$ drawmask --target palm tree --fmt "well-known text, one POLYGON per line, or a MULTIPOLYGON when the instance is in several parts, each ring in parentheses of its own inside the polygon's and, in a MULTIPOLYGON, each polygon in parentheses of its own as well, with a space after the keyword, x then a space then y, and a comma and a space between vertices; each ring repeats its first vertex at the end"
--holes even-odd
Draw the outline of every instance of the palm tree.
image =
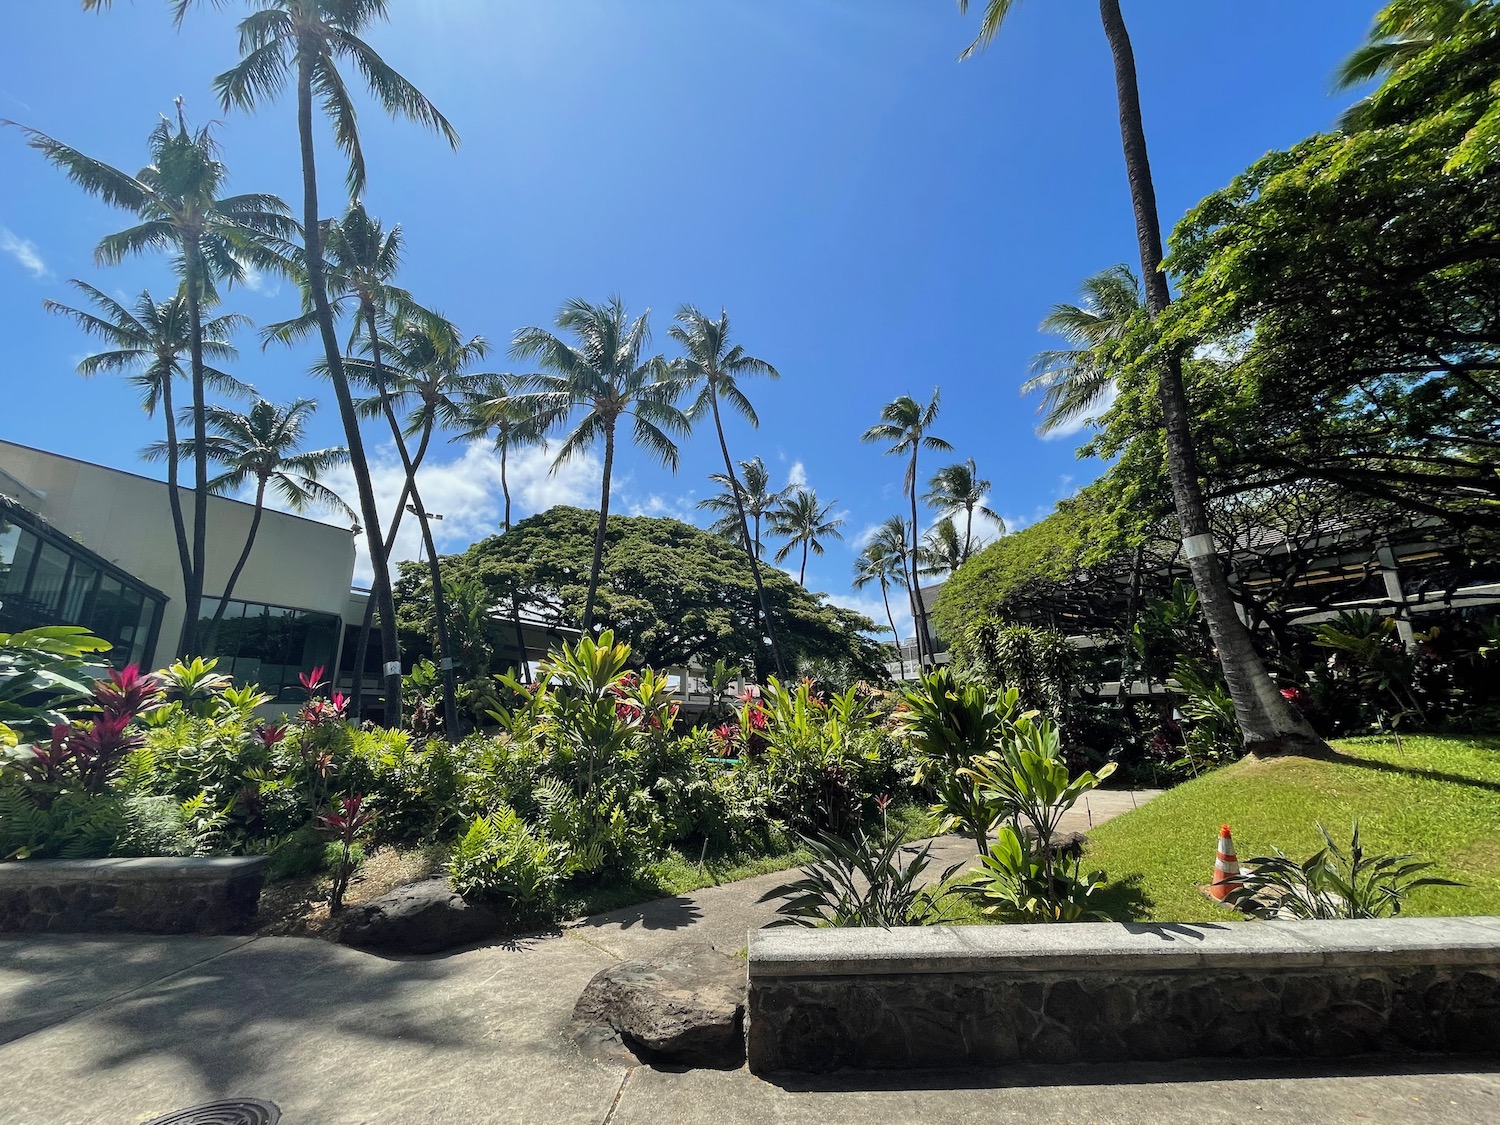
POLYGON ((1022 386, 1022 393, 1043 392, 1038 430, 1045 434, 1094 413, 1106 403, 1116 383, 1111 348, 1123 342, 1139 319, 1147 314, 1140 280, 1127 264, 1117 264, 1084 280, 1081 304, 1058 303, 1040 325, 1042 332, 1062 337, 1070 347, 1039 352, 1030 363, 1031 376, 1022 386))
MULTIPOLYGON (((508 464, 510 451, 545 444, 545 420, 536 415, 521 396, 525 381, 513 374, 490 374, 481 377, 467 404, 466 430, 460 437, 471 439, 493 434, 494 445, 500 456, 500 476, 503 498, 503 531, 508 534, 512 526, 512 500, 508 477, 508 464)), ((524 681, 530 679, 530 665, 520 613, 519 594, 511 591, 511 619, 516 640, 518 668, 524 681)))
POLYGON ((1003 536, 1005 529, 1004 520, 984 503, 991 487, 991 481, 977 477, 977 468, 972 458, 962 463, 951 465, 939 470, 929 481, 929 489, 923 498, 923 502, 942 511, 954 512, 961 509, 966 514, 960 561, 966 561, 977 547, 973 535, 973 521, 976 514, 993 523, 1003 536))
MULTIPOLYGON (((866 550, 884 559, 895 570, 897 582, 907 590, 909 607, 915 621, 917 610, 918 591, 912 564, 912 543, 909 522, 900 516, 891 516, 878 526, 867 545, 866 550)), ((902 647, 898 634, 896 642, 899 654, 902 647)), ((902 656, 902 671, 905 675, 905 662, 902 656)))
MULTIPOLYGON (((29 143, 88 193, 138 215, 140 224, 102 239, 94 254, 99 264, 117 264, 128 256, 158 249, 174 253, 187 311, 192 399, 192 425, 195 450, 205 450, 206 371, 203 346, 202 309, 217 299, 217 282, 243 282, 250 268, 284 270, 287 241, 298 229, 281 199, 268 194, 219 195, 228 174, 208 127, 190 133, 178 98, 176 129, 165 117, 147 138, 151 162, 134 176, 88 156, 36 130, 19 126, 29 143)), ((208 476, 206 459, 195 457, 191 571, 184 593, 184 623, 178 646, 179 655, 186 655, 196 637, 206 560, 208 476)))
POLYGON ((546 328, 526 327, 517 332, 511 350, 513 358, 534 360, 545 370, 526 378, 533 390, 519 397, 519 407, 539 420, 545 430, 581 412, 583 416, 563 440, 553 462, 553 472, 573 458, 585 454, 602 439, 604 446, 601 499, 593 557, 581 626, 583 633, 591 633, 598 582, 603 562, 618 423, 623 416, 633 418, 633 442, 675 472, 680 452, 669 434, 687 435, 690 423, 675 404, 681 389, 665 360, 658 356, 642 359, 642 353, 649 340, 648 311, 632 323, 619 296, 598 306, 576 298, 565 303, 554 320, 556 327, 573 336, 577 343, 572 346, 546 328))
MULTIPOLYGON (((267 490, 271 487, 290 510, 300 513, 316 503, 353 518, 353 512, 342 499, 319 481, 319 476, 345 463, 348 455, 342 447, 299 452, 307 419, 318 407, 313 399, 297 399, 283 407, 258 398, 244 415, 220 406, 210 406, 205 413, 209 433, 205 451, 208 459, 226 468, 210 482, 210 489, 217 494, 239 490, 253 479, 255 486, 254 510, 244 546, 219 596, 219 603, 206 633, 199 638, 198 651, 213 655, 217 631, 254 545, 263 512, 267 490)), ((149 446, 145 455, 150 460, 169 459, 174 453, 168 441, 149 446)), ((198 452, 193 440, 182 443, 178 454, 189 458, 198 452)))
POLYGON ((782 563, 795 547, 801 546, 801 562, 798 581, 805 586, 805 573, 809 552, 821 556, 826 552, 821 539, 843 540, 840 529, 846 521, 841 517, 831 517, 837 501, 821 506, 814 491, 807 488, 797 488, 770 514, 771 533, 788 539, 774 556, 776 563, 782 563))
POLYGON ((966 560, 963 541, 951 516, 944 516, 931 527, 924 538, 919 560, 919 571, 920 575, 937 577, 954 573, 966 560))
MULTIPOLYGON (((444 683, 444 715, 447 732, 457 737, 456 688, 440 562, 431 531, 431 522, 417 486, 416 474, 436 429, 461 429, 468 424, 468 405, 486 376, 463 372, 463 368, 487 355, 489 344, 480 336, 464 342, 452 325, 425 312, 419 324, 395 320, 388 340, 376 334, 369 344, 370 360, 345 359, 348 376, 373 388, 376 395, 359 406, 363 413, 384 415, 406 475, 401 496, 408 498, 419 525, 429 567, 439 659, 444 683), (411 408, 404 425, 397 417, 397 409, 411 408), (418 442, 415 456, 409 452, 407 442, 414 437, 418 442)), ((392 516, 391 541, 399 524, 399 512, 392 516)))
MULTIPOLYGON (((881 422, 867 430, 862 436, 863 441, 888 443, 887 455, 909 455, 905 479, 911 509, 911 560, 914 573, 921 553, 917 503, 918 453, 923 448, 934 451, 951 452, 953 448, 948 442, 929 433, 939 410, 939 390, 935 388, 931 399, 925 407, 909 396, 902 396, 887 404, 881 411, 881 422)), ((924 664, 932 657, 932 644, 927 630, 926 615, 917 574, 913 573, 912 593, 919 662, 924 664)))
MULTIPOLYGON (((1278 690, 1237 611, 1215 549, 1201 487, 1201 475, 1190 426, 1191 418, 1182 372, 1183 356, 1175 349, 1164 355, 1157 373, 1158 396, 1163 415, 1166 455, 1174 502, 1187 562, 1219 657, 1245 745, 1252 748, 1324 750, 1325 744, 1278 690)), ((1134 51, 1118 0, 1099 0, 1101 20, 1113 60, 1122 145, 1134 212, 1148 316, 1155 319, 1171 304, 1171 295, 1163 265, 1163 241, 1141 110, 1134 51)), ((981 30, 965 56, 991 41, 1015 6, 1017 0, 987 0, 981 30)), ((960 11, 967 11, 969 0, 959 0, 960 11)))
POLYGON ((1396 0, 1382 9, 1376 16, 1365 43, 1349 56, 1336 72, 1335 83, 1337 88, 1344 89, 1387 76, 1402 65, 1455 33, 1466 15, 1474 9, 1489 6, 1492 0, 1396 0))
POLYGON ((762 556, 761 526, 763 520, 791 493, 791 488, 772 490, 769 486, 769 473, 762 459, 758 457, 738 462, 739 476, 722 473, 711 473, 708 479, 721 487, 724 491, 700 500, 697 505, 699 509, 715 513, 717 517, 709 526, 712 532, 752 549, 757 560, 762 556), (752 523, 753 532, 748 542, 745 536, 746 528, 740 516, 741 508, 752 523))
POLYGON ((746 353, 742 345, 731 343, 728 316, 722 308, 718 319, 710 318, 691 305, 680 306, 670 336, 683 347, 684 355, 674 362, 676 374, 686 390, 696 386, 698 394, 686 414, 691 423, 708 416, 713 419, 733 503, 738 515, 739 536, 750 562, 757 598, 778 678, 785 679, 786 672, 765 595, 757 552, 752 546, 743 492, 739 485, 724 432, 720 407, 722 401, 755 428, 759 417, 738 383, 739 378, 762 375, 776 380, 780 375, 771 364, 746 353))
MULTIPOLYGON (((434 331, 457 331, 417 303, 408 291, 393 284, 402 259, 403 239, 399 224, 388 231, 357 200, 350 203, 342 220, 328 220, 323 224, 322 241, 325 263, 324 281, 330 307, 336 317, 352 310, 349 347, 362 346, 370 356, 365 374, 378 395, 373 404, 396 433, 400 426, 385 400, 386 389, 380 332, 396 317, 427 326, 434 331)), ((296 254, 291 262, 302 288, 303 310, 299 317, 266 326, 262 334, 266 345, 273 340, 290 344, 317 330, 319 323, 302 255, 296 254)), ((405 444, 398 439, 397 446, 406 476, 383 541, 388 560, 409 502, 416 469, 425 454, 426 442, 415 458, 409 457, 405 444)), ((352 714, 361 716, 363 704, 363 672, 377 599, 368 598, 355 652, 356 668, 352 680, 352 714)), ((314 369, 327 372, 326 360, 314 369)))
POLYGON ((904 584, 905 578, 904 564, 900 554, 891 552, 886 544, 873 539, 856 558, 854 584, 855 589, 862 590, 873 582, 878 583, 897 655, 899 661, 901 645, 888 595, 891 584, 904 584))
MULTIPOLYGON (((190 319, 183 291, 160 303, 144 290, 135 301, 133 311, 88 283, 75 279, 70 283, 84 294, 97 313, 75 308, 50 300, 43 303, 48 310, 70 318, 87 333, 105 342, 107 350, 84 357, 76 367, 87 378, 103 372, 127 371, 129 381, 141 391, 141 406, 151 418, 161 406, 165 425, 166 465, 169 504, 185 592, 193 581, 192 555, 179 493, 179 444, 172 383, 189 375, 183 366, 192 349, 190 319)), ((238 314, 228 314, 203 322, 202 353, 205 361, 233 359, 237 353, 228 338, 248 321, 238 314)), ((223 393, 242 395, 250 391, 243 383, 217 368, 204 365, 205 384, 223 393)))
POLYGON ((480 376, 465 405, 464 431, 461 440, 493 436, 494 447, 500 456, 500 476, 503 499, 502 531, 509 532, 512 525, 512 498, 508 477, 508 461, 510 452, 544 444, 545 433, 540 419, 528 410, 526 402, 522 397, 524 382, 515 374, 489 374, 480 376))
MULTIPOLYGON (((257 9, 238 24, 242 60, 213 81, 225 111, 236 106, 252 112, 291 83, 295 90, 303 191, 304 276, 346 438, 373 575, 373 593, 380 616, 386 676, 386 722, 399 726, 401 677, 399 647, 388 561, 355 404, 343 367, 326 280, 313 125, 315 94, 331 123, 336 144, 348 159, 346 185, 350 199, 357 199, 366 184, 366 168, 351 92, 339 70, 339 62, 352 65, 376 100, 392 115, 405 117, 440 133, 455 148, 459 138, 448 121, 414 85, 398 73, 361 37, 370 25, 387 17, 386 0, 255 0, 257 9)), ((194 0, 173 0, 176 18, 180 21, 194 0)))

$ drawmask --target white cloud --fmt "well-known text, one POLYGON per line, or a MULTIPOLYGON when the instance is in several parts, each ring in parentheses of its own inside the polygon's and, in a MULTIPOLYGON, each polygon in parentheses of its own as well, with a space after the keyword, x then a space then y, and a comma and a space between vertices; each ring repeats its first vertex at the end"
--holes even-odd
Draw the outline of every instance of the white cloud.
POLYGON ((279 296, 281 289, 280 279, 274 278, 268 279, 265 273, 248 264, 244 264, 244 275, 240 282, 249 291, 269 299, 279 296))
POLYGON ((621 508, 630 516, 668 517, 687 523, 693 523, 696 509, 693 493, 675 497, 650 492, 644 499, 634 497, 628 490, 628 481, 622 483, 619 493, 621 508))
POLYGON ((793 462, 789 470, 787 478, 789 487, 799 488, 807 486, 807 476, 805 466, 801 459, 793 462))
POLYGON ((37 247, 34 243, 15 234, 7 228, 0 226, 0 251, 11 256, 36 279, 49 278, 51 274, 37 247))
MULTIPOLYGON (((466 444, 460 456, 444 463, 429 459, 418 471, 418 486, 427 512, 444 517, 430 523, 438 552, 450 555, 500 530, 504 510, 499 454, 486 442, 466 444)), ((551 474, 552 451, 541 447, 511 453, 506 467, 512 498, 513 521, 560 504, 590 505, 597 496, 600 461, 592 456, 574 459, 551 474)), ((370 468, 377 509, 387 527, 406 477, 395 448, 388 443, 372 451, 370 468)), ((402 520, 392 554, 392 561, 416 560, 421 548, 420 528, 409 512, 402 520)), ((357 510, 358 500, 352 472, 345 466, 327 475, 323 481, 357 510)), ((357 536, 356 583, 367 584, 372 576, 363 536, 357 536)), ((345 523, 343 517, 324 513, 317 516, 329 523, 345 523)))
MULTIPOLYGON (((889 623, 884 602, 877 587, 872 586, 863 591, 828 594, 829 600, 834 604, 861 613, 882 627, 876 638, 883 641, 890 641, 889 623)), ((889 591, 890 609, 896 628, 903 639, 913 635, 912 617, 905 589, 893 586, 889 591)))
POLYGON ((1091 410, 1087 416, 1078 416, 1044 433, 1038 430, 1038 434, 1045 442, 1074 436, 1087 428, 1091 428, 1097 419, 1101 417, 1112 407, 1118 396, 1118 386, 1112 380, 1095 408, 1091 410))

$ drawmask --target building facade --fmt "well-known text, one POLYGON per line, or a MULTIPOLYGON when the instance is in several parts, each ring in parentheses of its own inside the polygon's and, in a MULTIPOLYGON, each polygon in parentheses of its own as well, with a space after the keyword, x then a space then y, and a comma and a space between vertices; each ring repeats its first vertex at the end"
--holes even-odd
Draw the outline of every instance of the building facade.
MULTIPOLYGON (((116 646, 108 655, 112 663, 159 667, 173 660, 183 623, 184 590, 166 483, 160 481, 0 440, 0 632, 57 624, 81 624, 116 646)), ((252 551, 218 631, 215 647, 220 670, 259 684, 280 703, 302 700, 298 673, 319 665, 334 671, 340 650, 355 561, 355 542, 350 529, 266 509, 252 551)), ((208 500, 203 625, 212 618, 229 575, 245 543, 253 513, 253 505, 215 495, 208 500)), ((192 535, 192 493, 180 488, 183 514, 192 535)))

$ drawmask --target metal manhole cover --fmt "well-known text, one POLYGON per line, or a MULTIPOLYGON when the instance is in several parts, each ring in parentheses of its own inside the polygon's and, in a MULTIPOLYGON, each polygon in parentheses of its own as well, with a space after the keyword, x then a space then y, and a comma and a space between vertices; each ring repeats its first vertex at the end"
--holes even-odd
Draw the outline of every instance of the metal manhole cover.
POLYGON ((170 1113, 152 1120, 146 1125, 277 1125, 281 1116, 280 1110, 274 1103, 250 1099, 235 1099, 210 1103, 170 1113))

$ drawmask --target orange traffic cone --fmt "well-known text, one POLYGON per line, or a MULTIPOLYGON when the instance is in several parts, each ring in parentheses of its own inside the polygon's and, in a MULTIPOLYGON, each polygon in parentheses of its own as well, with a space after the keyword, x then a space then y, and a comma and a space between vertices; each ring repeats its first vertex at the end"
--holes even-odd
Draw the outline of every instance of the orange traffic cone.
POLYGON ((1206 890, 1209 895, 1215 899, 1222 901, 1242 886, 1240 869, 1234 847, 1230 827, 1224 824, 1220 833, 1212 883, 1206 890))

